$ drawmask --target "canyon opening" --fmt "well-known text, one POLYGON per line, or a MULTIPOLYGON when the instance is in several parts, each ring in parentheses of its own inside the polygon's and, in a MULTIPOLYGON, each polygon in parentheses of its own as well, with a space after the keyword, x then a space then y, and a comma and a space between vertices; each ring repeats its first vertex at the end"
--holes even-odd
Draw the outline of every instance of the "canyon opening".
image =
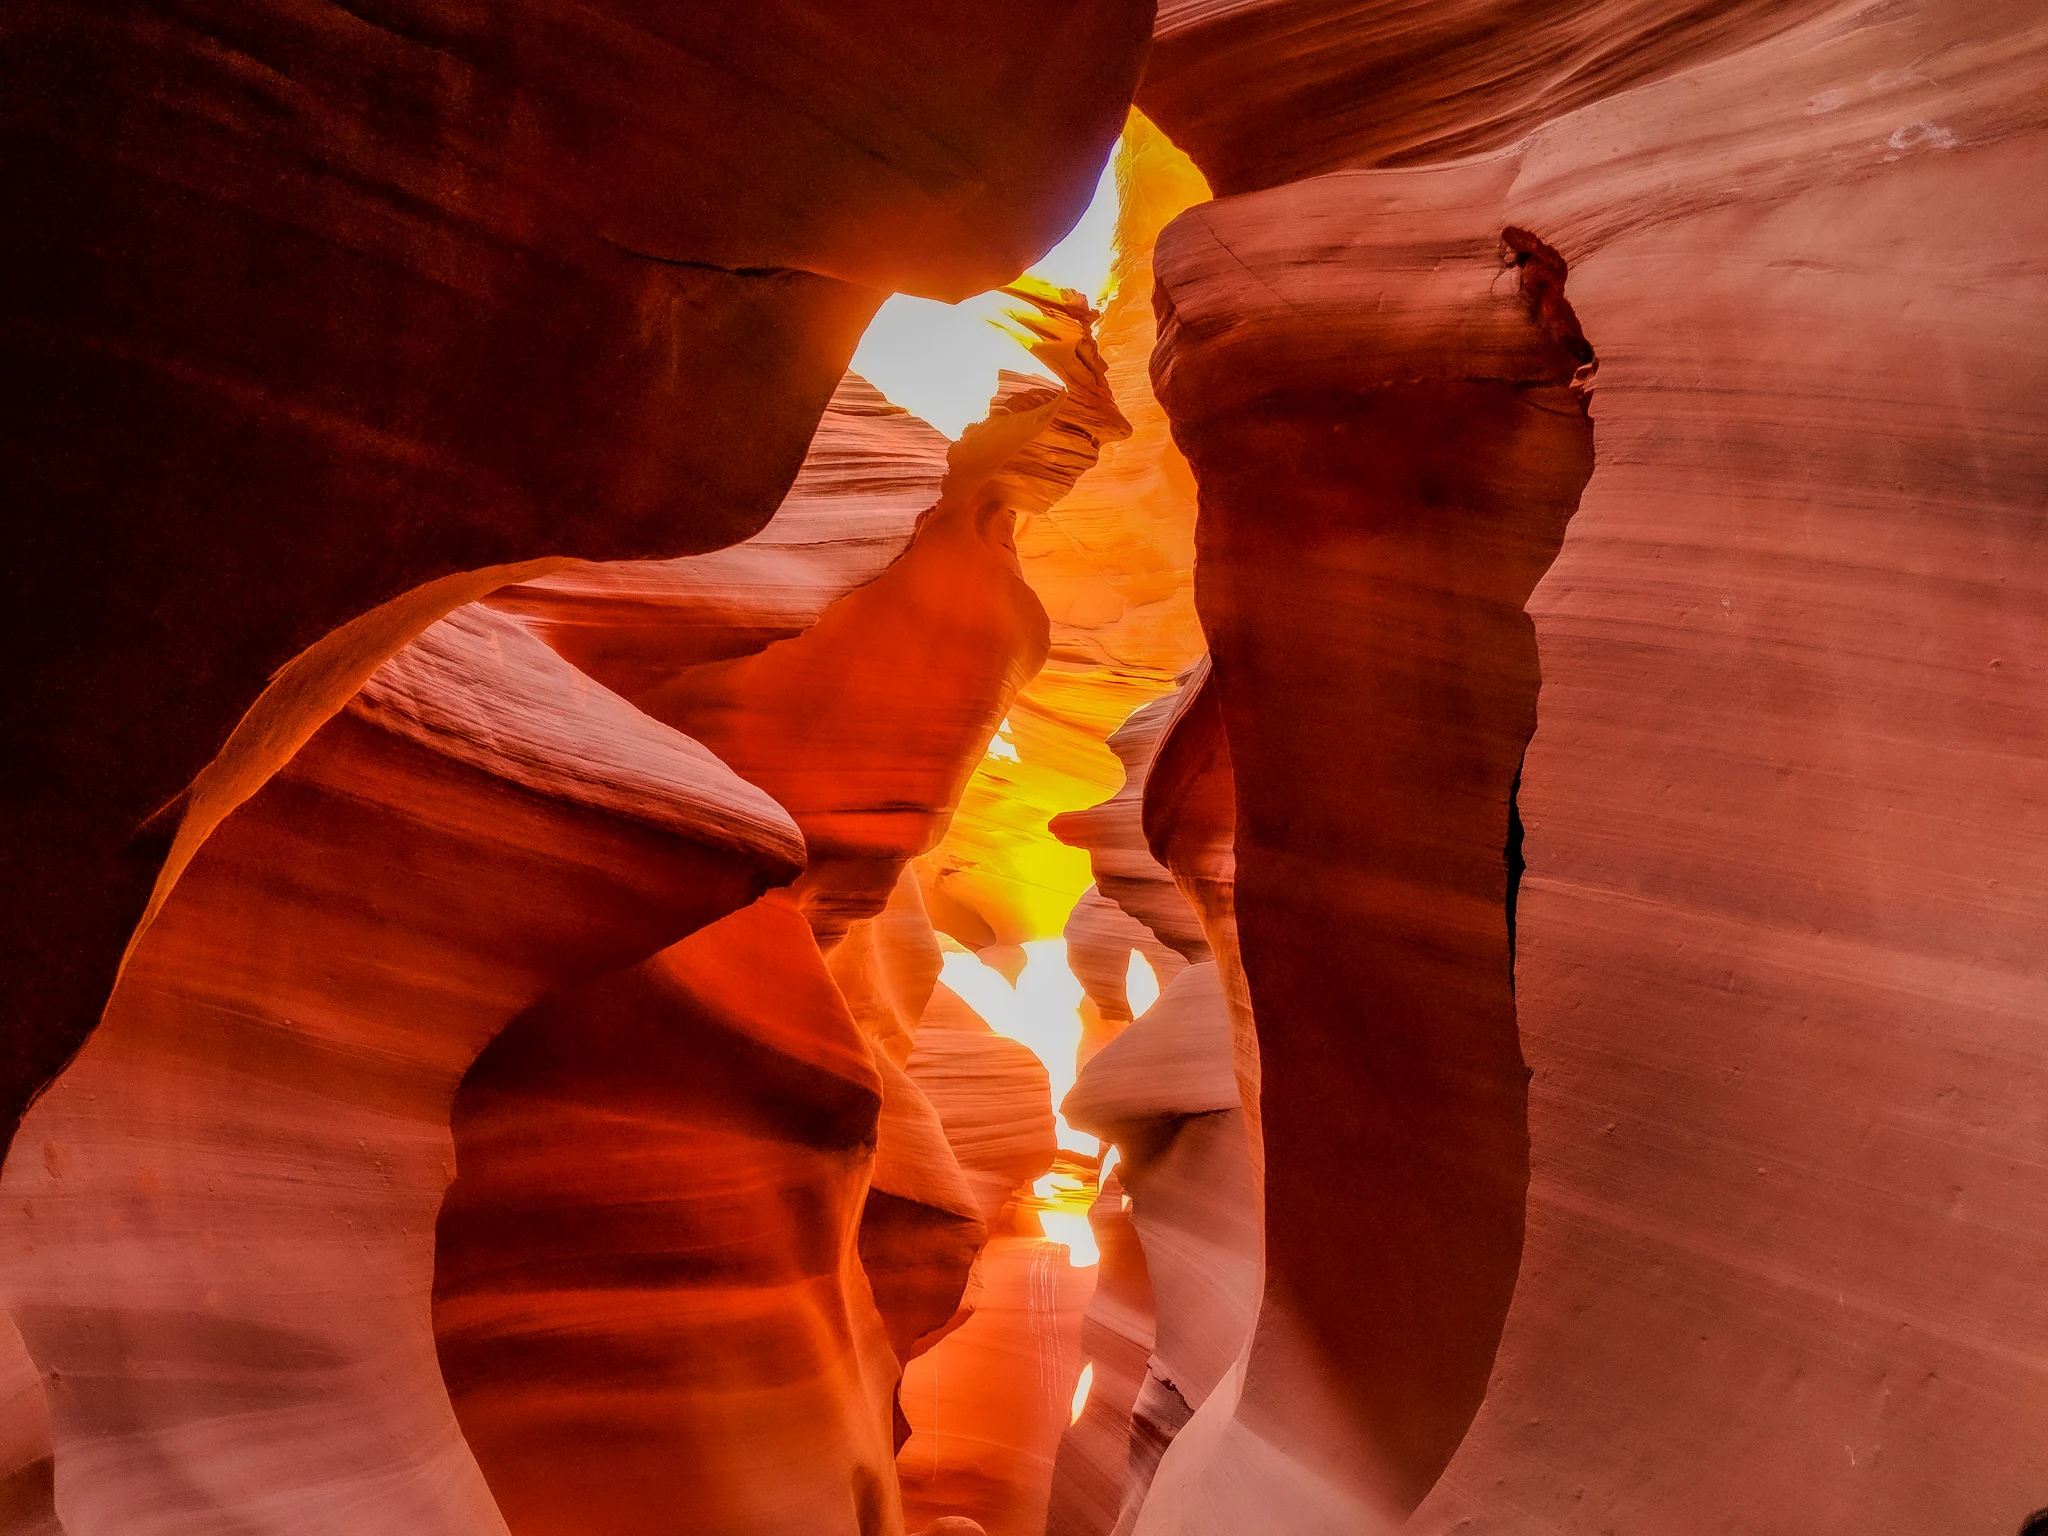
POLYGON ((0 1173, 0 1536, 2010 1536, 2048 1493, 2048 430, 2048 19, 2024 0, 1046 1, 376 1, 20 0, 0 45, 14 696, 8 715, 6 1158, 0 1173))

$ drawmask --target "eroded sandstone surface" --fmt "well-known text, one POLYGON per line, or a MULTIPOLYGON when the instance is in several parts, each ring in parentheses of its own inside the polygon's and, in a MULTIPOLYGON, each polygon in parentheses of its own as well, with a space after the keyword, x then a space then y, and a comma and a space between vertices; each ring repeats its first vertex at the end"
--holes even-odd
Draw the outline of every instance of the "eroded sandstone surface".
POLYGON ((21 503, 6 912, 15 947, 0 1220, 0 1531, 10 1535, 1228 1536, 2014 1532, 2048 1497, 2048 1094, 2048 364, 2048 23, 2024 0, 1476 0, 1428 8, 1343 0, 1030 5, 455 7, 27 5, 7 47, 9 479, 21 503), (956 442, 844 369, 887 292, 955 299, 998 288, 1022 352, 956 442), (1120 124, 1112 281, 1087 295, 1024 274, 1073 221, 1120 124))

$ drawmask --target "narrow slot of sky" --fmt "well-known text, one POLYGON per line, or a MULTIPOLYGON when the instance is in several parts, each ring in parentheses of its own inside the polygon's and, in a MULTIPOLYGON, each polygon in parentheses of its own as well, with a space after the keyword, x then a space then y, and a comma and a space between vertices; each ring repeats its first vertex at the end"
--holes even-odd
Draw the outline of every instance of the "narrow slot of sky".
MULTIPOLYGON (((1020 345, 990 322, 1011 302, 991 291, 951 305, 905 295, 888 298, 870 324, 852 360, 852 369, 889 398, 952 438, 985 416, 1001 368, 1051 377, 1020 345)), ((1118 203, 1114 158, 1101 173, 1093 198, 1074 229, 1029 272, 1046 281, 1083 291, 1098 304, 1110 276, 1118 203)))

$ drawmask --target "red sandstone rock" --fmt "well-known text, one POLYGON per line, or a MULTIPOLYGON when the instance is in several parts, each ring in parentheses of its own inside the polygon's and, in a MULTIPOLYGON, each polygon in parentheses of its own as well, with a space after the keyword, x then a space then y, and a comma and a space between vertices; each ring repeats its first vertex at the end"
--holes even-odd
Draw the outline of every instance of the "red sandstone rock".
POLYGON ((899 1066, 906 1062, 914 1045, 918 1024, 929 1008, 941 969, 941 949, 923 904, 921 887, 914 869, 906 865, 881 913, 851 922, 844 937, 827 952, 826 962, 836 986, 879 1055, 886 1055, 899 1066))
POLYGON ((1190 960, 1206 958, 1209 950, 1196 915, 1147 844, 1142 819, 1147 774, 1161 738, 1178 705, 1178 695, 1168 695, 1136 710, 1107 743, 1125 766, 1124 783, 1110 799, 1097 806, 1055 817, 1050 829, 1064 841, 1087 850, 1100 893, 1146 927, 1163 943, 1190 960))
MULTIPOLYGON (((1347 172, 1195 209, 1167 230, 1157 257, 1162 325, 1154 377, 1202 488, 1200 605, 1215 664, 1208 684, 1235 775, 1235 925, 1260 1042, 1268 1291, 1233 1434, 1274 1446, 1395 1519, 1425 1494, 1476 1411, 1518 1261, 1527 1146, 1508 953, 1510 795, 1535 712, 1536 655, 1522 604, 1554 552, 1591 464, 1591 432, 1572 375, 1591 359, 1566 307, 1542 302, 1554 280, 1475 210, 1496 185, 1486 169, 1381 179, 1347 172)), ((1242 1476, 1217 1467, 1205 1521, 1250 1519, 1253 1496, 1242 1476)))
MULTIPOLYGON (((1546 685, 1521 784, 1530 872, 1516 915, 1521 1042, 1532 1066, 1529 1238, 1485 1408, 1412 1528, 1433 1531, 2014 1529, 2042 1488, 2040 1309, 2013 1301, 2031 1251, 1993 1214, 2039 1203, 2029 1163, 2007 1158, 2036 1060, 2017 1021, 2040 1002, 2038 880, 2023 872, 2040 830, 2009 772, 2043 757, 2039 731, 2017 725, 2031 675, 2011 671, 2042 604, 2022 577, 2020 509, 2041 495, 2027 430, 2039 369, 2009 345, 2043 246, 2009 190, 2039 178, 2043 33, 2028 7, 1851 6, 1695 12, 1722 33, 1644 56, 1670 80, 1559 116, 1583 81, 1530 66, 1551 39, 1504 28, 1492 78, 1417 61, 1390 92, 1359 92, 1350 122, 1300 108, 1330 81, 1367 78, 1408 42, 1337 25, 1256 48, 1253 10, 1201 20, 1154 52, 1146 100, 1222 183, 1257 186, 1338 164, 1429 157, 1536 129, 1526 144, 1466 166, 1320 178, 1368 183, 1387 244, 1464 205, 1473 243, 1512 226, 1534 233, 1569 262, 1572 303, 1602 355, 1597 464, 1556 567, 1532 597, 1546 685), (1288 49, 1317 56, 1297 71, 1272 66, 1288 49)), ((1256 259, 1290 224, 1247 211, 1248 229, 1215 232, 1295 302, 1362 276, 1359 250, 1328 241, 1275 269, 1256 259)), ((1237 894, 1268 1076, 1269 1195, 1283 1191, 1285 1063, 1260 992, 1249 822, 1237 894)), ((1203 477, 1204 514, 1301 455, 1289 444, 1203 477)), ((1262 291, 1212 324, 1251 343, 1292 323, 1262 291)), ((1251 1480, 1263 1448, 1193 1443, 1194 1423, 1160 1472, 1225 1455, 1251 1480)), ((1231 745, 1270 754, 1294 728, 1257 704, 1231 745)), ((1455 247, 1421 237, 1415 265, 1456 264, 1455 247)), ((1283 1528, 1333 1529, 1304 1496, 1283 1528)), ((1302 338, 1303 382, 1325 376, 1325 348, 1302 338)), ((1269 1487, 1310 1484, 1268 1457, 1269 1487)), ((1309 209, 1313 181, 1271 195, 1309 209)), ((1233 662, 1211 624, 1226 695, 1233 662)), ((1362 773, 1353 799, 1392 787, 1362 773)), ((1367 924, 1324 931, 1348 948, 1367 924)), ((1280 359, 1264 387, 1294 387, 1280 359)))
MULTIPOLYGON (((987 1033, 910 1042, 908 1026, 932 991, 937 947, 901 872, 942 832, 965 779, 1014 690, 1043 657, 1043 610, 1017 577, 1008 524, 1067 453, 1068 396, 1038 387, 954 444, 944 485, 904 551, 869 581, 851 581, 831 523, 814 530, 809 626, 748 656, 659 671, 660 631, 719 608, 744 624, 768 604, 685 561, 629 573, 638 590, 674 599, 615 644, 605 633, 605 584, 578 584, 561 644, 659 719, 690 729, 793 812, 812 854, 784 915, 802 910, 827 945, 862 927, 839 972, 862 985, 858 1026, 810 938, 741 943, 745 913, 624 977, 555 1000, 509 1029, 467 1079, 456 1132, 465 1174, 443 1219, 438 1318, 456 1407, 515 1532, 566 1529, 600 1506, 621 1530, 668 1519, 680 1499, 708 1531, 775 1528, 793 1518, 895 1523, 896 1489, 884 1462, 897 1369, 968 1318, 968 1266, 1015 1191, 1050 1166, 1052 1118, 1044 1070, 1025 1048, 987 1033), (881 1046, 876 1159, 819 1158, 800 1131, 747 1130, 759 1095, 788 1097, 776 1059, 833 1038, 881 1046), (746 1003, 743 1033, 776 1053, 756 1067, 693 1055, 704 987, 759 985, 807 977, 812 996, 765 994, 746 1003), (759 1251, 701 1278, 687 1263, 659 1295, 640 1296, 651 1253, 691 1252, 732 1224, 763 1234, 759 1251), (660 1117, 648 1104, 635 1064, 663 1050, 635 1015, 674 1016, 671 1070, 700 1097, 660 1117), (550 1227, 595 1222, 582 1263, 618 1293, 611 1302, 564 1290, 550 1227), (689 1174, 712 1166, 800 1189, 745 1205, 689 1174), (646 1120, 644 1155, 622 1166, 589 1127, 607 1119, 646 1120), (806 1425, 805 1473, 777 1482, 746 1471, 790 1454, 793 1425, 806 1425), (789 1242, 822 1253, 836 1232, 838 1265, 777 1269, 789 1242), (648 1362, 644 1379, 609 1385, 606 1361, 621 1350, 648 1362), (767 1397, 745 1382, 762 1371, 787 1387, 767 1397), (730 1297, 744 1297, 753 1329, 736 1329, 730 1297), (591 1042, 590 1008, 617 1039, 591 1042), (602 1457, 573 1454, 591 1442, 619 1446, 602 1457), (652 1204, 648 1176, 673 1194, 652 1204)), ((544 620, 560 612, 561 586, 514 595, 544 620)), ((867 482, 892 471, 891 448, 869 438, 867 482)), ((860 485, 861 465, 840 459, 828 473, 860 485)))
POLYGON ((1398 166, 1449 161, 1509 144, 1559 114, 1718 54, 1735 51, 1829 8, 1828 0, 1559 0, 1540 5, 1464 0, 1422 9, 1364 0, 1162 0, 1138 105, 1197 163, 1220 195, 1270 187, 1343 166, 1398 166))
MULTIPOLYGON (((909 1519, 1002 1536, 1372 1531, 1408 1514, 1416 1532, 2009 1530, 2045 1495, 2039 1205, 2042 672, 2038 311, 2048 35, 2029 6, 1643 0, 1527 8, 1175 3, 1165 7, 1145 98, 1230 196, 1181 220, 1162 247, 1160 387, 1202 482, 1202 617, 1215 662, 1119 736, 1125 790, 1061 824, 1102 882, 1070 931, 1105 1036, 1138 923, 1200 964, 1089 1066, 1069 1110, 1121 1135, 1143 1254, 1107 1236, 1095 1309, 1017 1195, 1053 1158, 1043 1070, 938 991, 916 872, 1045 641, 1027 578, 1042 569, 1058 666, 1025 703, 1091 744, 1077 688, 1163 680, 1184 662, 1186 484, 1154 409, 1072 345, 1069 393, 1017 378, 939 498, 932 439, 843 381, 778 527, 704 559, 551 575, 529 555, 675 553, 740 537, 777 496, 882 270, 958 273, 1051 219, 1101 94, 1088 36, 1126 18, 1076 9, 1024 72, 1058 76, 1042 162, 993 86, 957 93, 990 22, 910 13, 778 72, 806 108, 641 87, 774 50, 827 13, 775 5, 685 55, 627 27, 550 56, 545 16, 490 58, 444 19, 26 14, 7 118, 41 216, 17 220, 27 571, 112 573, 116 602, 54 583, 30 590, 24 858, 69 866, 5 884, 26 911, 96 940, 20 974, 38 1029, 11 1037, 25 1087, 68 1050, 137 897, 113 846, 205 756, 269 667, 382 596, 410 592, 292 667, 189 798, 167 897, 97 1035, 32 1114, 0 1177, 17 1230, 4 1285, 35 1358, 0 1382, 8 1530, 311 1531, 637 1528, 894 1530, 889 1388, 903 1359, 909 1519), (366 673, 444 609, 499 583, 566 657, 733 756, 742 778, 475 608, 431 630, 317 735, 366 673), (449 1414, 425 1318, 450 1095, 471 1057, 516 1013, 463 1088, 463 1179, 444 1221, 441 1347, 488 1489, 449 1414), (1534 597, 1587 464, 1578 315, 1601 347, 1600 443, 1583 509, 1534 597), (1070 555, 1053 508, 1119 411, 1139 429, 1075 511, 1070 555), (1530 1060, 1528 1237, 1521 1261, 1521 1055, 1530 1060), (1098 1378, 1053 1467, 1081 1348, 1098 1378), (978 187, 1023 183, 1030 206, 990 223, 978 187), (877 126, 867 83, 881 76, 911 105, 877 126), (77 528, 102 546, 95 569, 46 531, 77 528), (417 156, 429 123, 463 155, 417 156)), ((1024 931, 934 887, 940 926, 983 944, 1024 931)))
MULTIPOLYGON (((966 1320, 972 1308, 965 1300, 971 1269, 988 1235, 980 1204, 936 1110, 915 1079, 886 1055, 877 1052, 874 1060, 883 1084, 875 1163, 861 1219, 859 1246, 861 1262, 898 1363, 908 1363, 966 1320)), ((909 1431, 899 1417, 897 1448, 909 1431)))
MULTIPOLYGON (((1074 617, 1101 596, 1102 573, 1129 544, 1128 516, 1078 513, 1070 526, 1067 508, 1083 499, 1090 474, 1133 435, 1092 330, 1100 317, 1079 293, 1029 281, 1004 291, 1020 303, 1009 311, 1013 332, 1066 387, 1050 419, 991 481, 991 489, 1010 510, 1019 571, 1049 610, 1047 659, 1005 710, 999 740, 975 768, 944 842, 924 860, 935 921, 956 940, 977 949, 1040 937, 1066 913, 1070 861, 1042 836, 1045 817, 1098 793, 1094 773, 1100 740, 1149 689, 1124 669, 1103 666, 1079 647, 1074 617)), ((1044 378, 1005 371, 1000 374, 995 410, 1014 413, 1051 398, 1044 378)))
MULTIPOLYGON (((995 1034, 962 1006, 963 1020, 928 1013, 905 1069, 935 1109, 986 1223, 993 1229, 1015 1193, 1050 1171, 1056 1151, 1052 1102, 1046 1069, 1024 1045, 995 1034)), ((951 993, 941 985, 937 996, 951 998, 951 993)))
POLYGON ((753 653, 811 627, 830 603, 879 576, 908 546, 920 517, 938 500, 950 442, 929 425, 886 401, 858 375, 847 373, 829 401, 794 483, 766 527, 739 545, 678 560, 592 564, 502 589, 487 599, 491 606, 518 614, 573 665, 628 697, 635 697, 691 665, 753 653))
POLYGON ((980 1258, 974 1314, 961 1328, 905 1369, 903 1406, 916 1430, 897 1460, 909 1522, 943 1513, 971 1516, 992 1536, 1037 1536, 1044 1531, 1056 1447, 1070 1417, 1084 1313, 1093 1284, 1092 1272, 1066 1263, 1064 1249, 1032 1234, 994 1237, 980 1258))
POLYGON ((11 1536, 63 1536, 63 1528, 54 1511, 54 1472, 49 1413, 41 1377, 29 1356, 11 1317, 0 1316, 0 1530, 11 1536))
POLYGON ((1083 1063, 1129 1023, 1137 1006, 1127 993, 1132 964, 1137 956, 1162 986, 1187 967, 1185 957, 1165 945, 1147 927, 1091 886, 1076 905, 1064 929, 1067 964, 1088 994, 1083 1009, 1083 1035, 1080 1053, 1083 1063))
POLYGON ((508 1019, 556 986, 625 965, 792 877, 803 859, 796 828, 774 804, 694 744, 576 674, 511 619, 468 607, 424 633, 211 839, 134 955, 100 1029, 32 1113, 7 1156, 5 1298, 48 1385, 58 1507, 71 1536, 156 1532, 504 1532, 505 1527, 447 1406, 429 1316, 436 1211, 455 1164, 447 1124, 457 1079, 508 1019))
POLYGON ((687 669, 634 696, 641 708, 692 733, 791 810, 814 854, 800 895, 820 934, 830 939, 883 907, 906 862, 936 844, 971 773, 1016 690, 1043 662, 1046 647, 1044 610, 1018 575, 1010 534, 1019 477, 1034 474, 1032 455, 1042 433, 1058 425, 1065 395, 1050 388, 968 430, 952 448, 940 499, 923 518, 908 549, 875 579, 829 604, 810 628, 755 655, 687 669))
POLYGON ((2048 1199, 2038 1157, 2048 833, 2038 790, 2048 752, 2043 613, 2039 407, 2048 375, 2017 317, 2039 314, 2048 231, 2030 187, 2048 167, 2048 42, 2037 7, 1840 8, 1781 40, 1548 125, 1527 146, 1504 210, 1566 253, 1573 301, 1601 353, 1596 469, 1557 565, 1532 598, 1545 682, 1521 793, 1529 868, 1517 914, 1517 1003, 1532 1081, 1529 1242, 1487 1404, 1415 1526, 1420 1530, 1770 1529, 2011 1532, 2048 1498, 2048 1324, 2031 1278, 2048 1261, 2037 1226, 2012 1219, 2048 1199))
POLYGON ((1178 975, 1152 1010, 1092 1058, 1061 1108, 1071 1123, 1117 1143, 1121 1186, 1129 1191, 1131 1221, 1141 1242, 1155 1319, 1147 1373, 1130 1411, 1129 1457, 1119 1508, 1100 1530, 1134 1530, 1161 1452, 1237 1363, 1259 1308, 1263 1247, 1256 1166, 1236 1074, 1233 1024, 1215 964, 1204 962, 1178 975))
POLYGON ((1126 110, 1151 6, 1048 0, 1020 12, 920 3, 883 9, 831 0, 485 8, 403 0, 369 6, 26 0, 12 11, 0 89, 11 202, 1 222, 8 480, 18 511, 8 798, 18 813, 0 886, 11 983, 0 1096, 8 1121, 88 1033, 175 826, 187 831, 174 868, 395 650, 436 617, 553 557, 669 557, 731 544, 757 531, 782 497, 864 324, 889 288, 957 297, 1012 278, 1073 223, 1126 110), (200 774, 273 676, 341 626, 382 615, 286 678, 225 772, 130 842, 200 774))
POLYGON ((906 1365, 900 1393, 911 1433, 897 1461, 908 1523, 946 1513, 973 1516, 994 1536, 1032 1536, 1044 1526, 1053 1457, 1074 1385, 1082 1317, 1093 1276, 1068 1264, 1064 1249, 1045 1240, 1019 1200, 1053 1165, 1057 1150, 1047 1070, 1024 1045, 995 1034, 941 984, 921 1025, 907 1071, 935 1108, 992 1236, 977 1262, 967 1291, 972 1314, 929 1351, 906 1365))
POLYGON ((1132 1465, 1133 1408, 1147 1380, 1146 1367, 1155 1339, 1154 1303, 1142 1246, 1132 1222, 1119 1169, 1108 1165, 1088 1217, 1100 1253, 1096 1285, 1084 1316, 1080 1341, 1083 1369, 1089 1373, 1089 1390, 1080 1412, 1060 1439, 1049 1498, 1045 1536, 1107 1536, 1126 1502, 1132 1465))
MULTIPOLYGON (((792 899, 777 892, 632 969, 555 995, 510 1024, 464 1077, 453 1121, 459 1173, 440 1212, 435 1263, 434 1330, 454 1409, 513 1536, 605 1530, 630 1533, 877 1532, 899 1525, 889 1423, 898 1366, 855 1251, 878 1122, 889 1095, 792 899)), ((931 1200, 943 1163, 916 1170, 900 1098, 892 1115, 887 1184, 931 1200)), ((951 1204, 978 1245, 980 1230, 955 1172, 951 1204)))

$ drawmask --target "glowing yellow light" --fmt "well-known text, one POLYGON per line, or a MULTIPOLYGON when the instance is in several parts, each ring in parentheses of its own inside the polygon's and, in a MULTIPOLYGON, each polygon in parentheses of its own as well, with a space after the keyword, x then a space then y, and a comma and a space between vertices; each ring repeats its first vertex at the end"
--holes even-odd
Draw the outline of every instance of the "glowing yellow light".
POLYGON ((998 760, 1015 763, 1021 760, 1012 736, 1013 728, 1009 718, 1005 717, 986 748, 985 756, 998 760))
MULTIPOLYGON (((1087 853, 1059 842, 1046 830, 1049 817, 1101 804, 1124 782, 1124 771, 1104 741, 1134 710, 1172 688, 1172 680, 1205 646, 1193 605, 1194 483, 1150 389, 1147 363, 1154 346, 1152 250, 1161 228, 1211 190, 1191 161, 1134 109, 1115 157, 1113 192, 1103 189, 1099 208, 1114 223, 1112 281, 1062 268, 1050 257, 1034 271, 1054 283, 1101 295, 1096 339, 1118 407, 1137 431, 1131 439, 1104 443, 1102 458, 1053 508, 1019 518, 1015 538, 1021 572, 1043 601, 1052 622, 1053 660, 1021 690, 1010 709, 1016 762, 999 752, 985 755, 965 790, 943 843, 924 858, 925 882, 970 919, 948 928, 972 945, 1056 935, 1094 876, 1087 853)), ((963 323, 986 334, 977 343, 1010 349, 1012 369, 1027 355, 995 327, 970 318, 963 323)), ((915 341, 904 354, 913 363, 935 358, 932 350, 915 341)), ((960 419, 980 419, 979 404, 960 419)))
MULTIPOLYGON (((941 979, 997 1032, 1026 1046, 1047 1067, 1055 1111, 1076 1080, 1083 1027, 1079 1009, 1085 993, 1067 964, 1065 939, 1046 939, 1024 943, 1026 963, 1014 987, 999 972, 968 951, 952 951, 942 957, 941 979)), ((1070 1128, 1062 1116, 1055 1116, 1059 1146, 1093 1155, 1099 1142, 1070 1128)))
POLYGON ((1077 1268, 1087 1268, 1099 1263, 1100 1254, 1085 1213, 1053 1207, 1039 1212, 1040 1221, 1049 1241, 1063 1245, 1068 1251, 1068 1262, 1077 1268))
POLYGON ((1140 951, 1132 949, 1125 979, 1125 990, 1131 1014, 1134 1019, 1146 1012, 1158 1000, 1161 990, 1156 972, 1149 961, 1140 951))
POLYGON ((1092 1387, 1093 1375, 1093 1362, 1085 1362, 1082 1367, 1072 1401, 1070 1424, 1078 1421, 1084 1410, 1092 1387))
MULTIPOLYGON (((890 399, 953 438, 984 417, 1002 369, 1052 376, 1028 354, 1017 351, 1013 330, 1002 322, 1007 301, 993 290, 952 305, 901 294, 890 297, 871 321, 852 360, 852 368, 890 399)), ((1103 170, 1090 205, 1069 235, 1030 271, 1051 283, 1099 296, 1109 281, 1120 203, 1115 157, 1103 170)))

